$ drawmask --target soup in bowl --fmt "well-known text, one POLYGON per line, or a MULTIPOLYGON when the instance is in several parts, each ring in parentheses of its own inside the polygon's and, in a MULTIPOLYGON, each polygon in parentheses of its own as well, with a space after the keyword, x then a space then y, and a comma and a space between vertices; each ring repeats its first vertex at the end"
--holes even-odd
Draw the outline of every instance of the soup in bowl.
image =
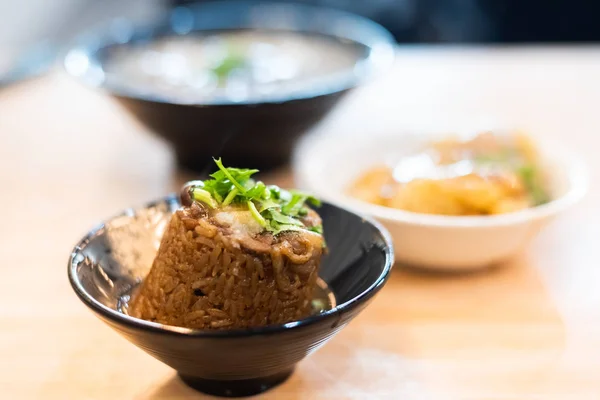
POLYGON ((174 102, 205 103, 250 103, 274 101, 306 95, 308 91, 334 84, 351 77, 357 62, 365 52, 364 46, 350 42, 346 43, 323 35, 311 35, 282 31, 248 30, 213 31, 191 36, 167 36, 152 42, 132 47, 123 46, 112 49, 104 67, 105 78, 112 85, 147 95, 167 98, 174 102))

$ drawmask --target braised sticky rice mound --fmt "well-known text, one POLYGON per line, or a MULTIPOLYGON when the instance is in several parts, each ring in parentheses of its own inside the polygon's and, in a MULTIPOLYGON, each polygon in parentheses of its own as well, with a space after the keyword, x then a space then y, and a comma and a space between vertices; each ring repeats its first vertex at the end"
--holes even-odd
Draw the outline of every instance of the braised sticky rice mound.
POLYGON ((282 323, 309 316, 322 252, 322 238, 317 233, 290 231, 274 236, 267 232, 252 239, 247 232, 237 233, 230 227, 220 224, 197 205, 178 211, 174 214, 166 231, 151 271, 131 305, 132 316, 165 324, 203 329, 212 328, 240 328, 282 323))
MULTIPOLYGON (((294 226, 268 220, 273 214, 265 211, 258 215, 241 201, 223 205, 204 198, 210 205, 200 200, 175 211, 165 232, 150 272, 131 301, 129 311, 132 316, 164 324, 200 329, 236 329, 284 323, 304 318, 312 312, 311 302, 315 290, 320 262, 324 249, 320 218, 315 211, 301 204, 303 210, 294 216, 294 226), (267 217, 261 221, 260 215, 267 217)), ((286 222, 294 212, 287 207, 288 214, 285 218, 272 208, 276 219, 286 222)))

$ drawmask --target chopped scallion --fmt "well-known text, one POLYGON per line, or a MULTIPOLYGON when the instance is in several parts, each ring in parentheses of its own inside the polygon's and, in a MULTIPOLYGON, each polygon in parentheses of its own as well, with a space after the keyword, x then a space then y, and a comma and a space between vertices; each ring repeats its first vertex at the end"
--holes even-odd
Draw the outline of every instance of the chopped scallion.
POLYGON ((256 207, 252 201, 248 201, 247 204, 251 213, 254 218, 263 228, 267 228, 267 222, 258 211, 256 207))
POLYGON ((238 189, 236 188, 235 188, 234 189, 230 191, 226 198, 223 200, 222 205, 223 207, 227 206, 231 203, 238 193, 238 189))
POLYGON ((212 208, 216 208, 218 205, 209 192, 203 189, 197 187, 192 189, 192 196, 194 200, 199 201, 207 205, 212 208))

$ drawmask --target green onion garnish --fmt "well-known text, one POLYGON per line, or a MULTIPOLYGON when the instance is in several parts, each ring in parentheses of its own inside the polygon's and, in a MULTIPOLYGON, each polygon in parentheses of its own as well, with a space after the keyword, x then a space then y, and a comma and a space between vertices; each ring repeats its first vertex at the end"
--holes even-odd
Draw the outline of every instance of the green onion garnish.
POLYGON ((222 203, 222 206, 226 206, 230 204, 236 196, 238 194, 238 190, 239 189, 235 188, 233 190, 232 189, 222 203))
POLYGON ((547 203, 551 200, 549 195, 543 187, 542 182, 539 171, 534 165, 528 164, 520 167, 517 171, 524 183, 526 188, 530 195, 533 203, 535 206, 547 203))
POLYGON ((267 222, 258 211, 253 201, 248 201, 247 203, 250 211, 252 215, 259 224, 263 227, 267 227, 267 222))
POLYGON ((200 188, 197 187, 192 189, 192 196, 194 200, 199 201, 207 205, 212 208, 216 208, 218 205, 216 201, 214 200, 209 192, 200 188))
POLYGON ((243 205, 247 206, 253 217, 261 226, 275 235, 283 231, 298 230, 308 230, 322 234, 322 226, 307 228, 301 220, 308 214, 306 202, 319 207, 320 201, 309 194, 297 191, 287 191, 273 185, 267 186, 262 181, 256 181, 251 177, 259 171, 255 169, 245 169, 225 167, 220 159, 214 159, 219 170, 210 175, 211 179, 205 180, 201 186, 195 187, 192 191, 194 200, 200 201, 212 208, 223 207, 231 205, 243 205))
POLYGON ((319 200, 307 193, 296 191, 288 191, 272 185, 267 186, 260 181, 256 181, 251 177, 257 173, 258 169, 229 168, 224 166, 220 158, 214 160, 219 170, 210 175, 211 179, 205 180, 202 185, 194 187, 191 192, 194 200, 200 201, 212 208, 223 207, 231 205, 245 205, 258 223, 264 228, 275 235, 283 231, 306 230, 322 234, 324 229, 320 226, 306 227, 301 219, 308 214, 307 202, 317 207, 322 204, 319 200))

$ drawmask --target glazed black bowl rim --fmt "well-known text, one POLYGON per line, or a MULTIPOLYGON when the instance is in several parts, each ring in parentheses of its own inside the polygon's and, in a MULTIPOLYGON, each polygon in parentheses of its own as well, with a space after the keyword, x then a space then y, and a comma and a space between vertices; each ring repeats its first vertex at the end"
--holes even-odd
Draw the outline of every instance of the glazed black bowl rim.
POLYGON ((355 87, 373 75, 375 71, 383 71, 390 66, 394 57, 394 39, 390 32, 379 24, 365 17, 337 9, 322 6, 274 1, 265 3, 245 0, 208 1, 207 2, 175 7, 169 13, 171 18, 166 21, 155 22, 144 26, 134 24, 130 21, 121 21, 129 30, 122 27, 118 33, 126 37, 119 37, 116 33, 111 34, 108 30, 82 35, 77 42, 67 53, 63 60, 63 66, 68 74, 91 86, 99 87, 108 92, 119 97, 158 103, 201 107, 206 106, 237 106, 267 104, 276 104, 325 96, 346 91, 355 87), (306 33, 320 33, 327 36, 349 40, 369 48, 371 52, 361 61, 370 68, 363 69, 361 73, 349 74, 345 79, 338 79, 336 83, 304 90, 296 93, 253 100, 237 101, 217 98, 213 100, 208 99, 200 102, 189 102, 175 98, 153 94, 140 93, 123 85, 109 85, 104 78, 98 78, 98 71, 102 71, 102 63, 98 57, 98 51, 114 45, 123 45, 146 35, 151 38, 167 35, 183 35, 204 30, 214 30, 219 28, 194 27, 185 33, 178 32, 172 17, 177 10, 186 9, 195 14, 224 8, 238 7, 237 15, 247 15, 240 10, 248 10, 254 7, 276 7, 297 14, 326 14, 328 21, 335 20, 347 22, 342 32, 336 31, 328 24, 320 28, 324 33, 309 25, 302 28, 269 26, 272 22, 263 20, 253 21, 245 17, 244 24, 222 29, 262 29, 306 33), (73 67, 69 67, 69 58, 75 54, 86 56, 88 65, 80 72, 75 72, 73 67))
MULTIPOLYGON (((385 262, 382 272, 372 284, 365 290, 351 299, 327 311, 296 321, 290 322, 285 324, 271 325, 256 328, 214 331, 187 328, 161 324, 140 319, 127 315, 104 305, 88 294, 81 283, 76 272, 78 261, 77 256, 86 246, 90 239, 101 233, 105 226, 104 222, 92 229, 75 245, 68 262, 68 273, 70 284, 80 299, 91 309, 115 322, 127 325, 131 327, 163 334, 171 334, 183 336, 212 338, 225 337, 238 337, 277 333, 310 325, 332 317, 339 316, 371 298, 381 289, 389 277, 394 261, 394 254, 391 236, 387 230, 378 222, 368 217, 360 215, 331 203, 323 202, 335 209, 344 211, 357 216, 367 223, 373 226, 381 236, 386 245, 383 249, 385 253, 385 262)), ((179 204, 178 196, 174 193, 136 208, 129 208, 105 221, 110 221, 118 217, 131 215, 137 210, 152 207, 162 203, 179 204)))

